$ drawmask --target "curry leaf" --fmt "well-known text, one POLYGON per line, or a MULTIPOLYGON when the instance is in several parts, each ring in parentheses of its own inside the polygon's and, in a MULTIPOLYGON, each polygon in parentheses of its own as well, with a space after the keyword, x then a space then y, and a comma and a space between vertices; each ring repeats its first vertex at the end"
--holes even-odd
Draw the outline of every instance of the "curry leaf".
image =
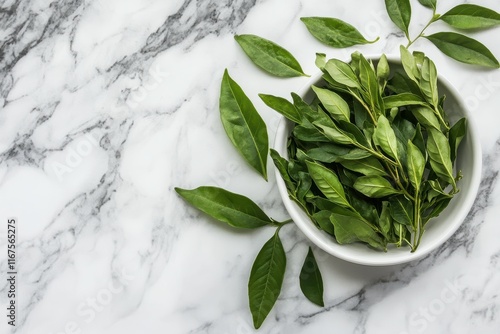
POLYGON ((280 97, 272 96, 274 95, 259 94, 259 96, 265 104, 276 111, 281 114, 288 119, 295 123, 301 123, 302 116, 292 103, 285 99, 280 97))
POLYGON ((268 135, 266 125, 250 100, 245 94, 241 88, 229 75, 227 70, 225 70, 221 86, 220 100, 219 103, 221 119, 225 130, 230 140, 247 162, 267 180, 267 157, 269 148, 268 135))
POLYGON ((252 314, 254 327, 257 329, 261 327, 262 324, 274 305, 281 291, 286 265, 286 255, 281 241, 279 237, 279 227, 272 238, 266 242, 258 254, 254 262, 252 267, 248 284, 249 306, 252 314))
POLYGON ((472 4, 462 4, 453 8, 441 16, 440 19, 447 23, 454 28, 463 29, 481 29, 488 28, 500 25, 500 14, 493 10, 480 6, 472 4))
POLYGON ((373 138, 376 145, 380 147, 384 152, 393 158, 397 160, 399 159, 398 155, 397 144, 396 136, 388 120, 385 116, 381 115, 378 120, 378 123, 375 129, 374 136, 373 138))
POLYGON ((499 63, 498 61, 488 48, 476 40, 460 34, 452 32, 442 32, 440 33, 436 33, 425 37, 446 55, 460 62, 492 68, 499 68, 499 63))
POLYGON ((449 138, 450 148, 451 160, 453 163, 456 159, 458 148, 462 140, 465 136, 466 135, 467 127, 466 119, 464 118, 463 118, 458 121, 455 124, 450 130, 449 133, 449 138))
POLYGON ((315 258, 311 248, 310 246, 299 276, 301 290, 303 293, 310 301, 319 306, 324 307, 323 294, 323 283, 322 276, 315 258))
POLYGON ((248 228, 246 229, 256 228, 268 225, 273 222, 255 203, 248 198, 244 196, 230 192, 221 188, 204 186, 192 190, 188 190, 175 187, 175 191, 187 201, 191 205, 215 219, 237 228, 248 228))
POLYGON ((289 77, 306 76, 298 62, 289 51, 271 41, 255 35, 235 35, 235 39, 247 55, 254 63, 265 71, 273 75, 280 77, 289 77))
POLYGON ((360 241, 365 242, 374 248, 382 250, 386 250, 386 245, 378 233, 357 214, 348 210, 339 208, 333 212, 330 218, 334 227, 335 235, 336 239, 339 244, 349 244, 360 241))
POLYGON ((436 0, 418 0, 420 4, 421 4, 426 7, 431 8, 435 10, 436 8, 436 0))
POLYGON ((432 170, 443 180, 447 182, 452 185, 455 190, 456 186, 455 180, 453 176, 453 170, 452 166, 450 148, 448 140, 445 135, 441 132, 437 130, 430 128, 428 131, 427 150, 429 155, 430 163, 432 170))
POLYGON ((407 149, 407 164, 409 180, 418 193, 418 191, 420 188, 425 167, 426 162, 424 157, 420 151, 418 147, 416 147, 409 139, 407 149))
POLYGON ((359 44, 367 44, 376 42, 379 38, 373 41, 366 40, 356 28, 349 24, 341 20, 335 18, 321 17, 302 17, 301 20, 306 26, 310 33, 321 42, 327 45, 337 48, 343 48, 359 44))
POLYGON ((389 200, 390 206, 390 213, 392 218, 399 223, 403 225, 409 226, 413 226, 414 214, 414 209, 412 204, 406 197, 402 196, 403 195, 394 197, 389 200))
POLYGON ((383 177, 379 176, 364 176, 358 178, 354 184, 354 188, 365 196, 373 198, 380 198, 400 193, 400 191, 394 189, 389 181, 383 177))
POLYGON ((347 103, 344 99, 334 92, 328 89, 320 88, 312 85, 313 92, 314 91, 325 108, 332 116, 332 117, 338 121, 345 121, 349 122, 350 111, 349 107, 347 103))
POLYGON ((306 161, 307 168, 314 182, 321 192, 331 201, 339 205, 346 207, 350 207, 350 205, 346 198, 344 190, 336 174, 322 165, 312 162, 306 161))
POLYGON ((396 26, 400 29, 408 36, 408 30, 410 22, 411 16, 411 6, 409 0, 385 0, 386 10, 389 15, 390 19, 394 22, 396 26))

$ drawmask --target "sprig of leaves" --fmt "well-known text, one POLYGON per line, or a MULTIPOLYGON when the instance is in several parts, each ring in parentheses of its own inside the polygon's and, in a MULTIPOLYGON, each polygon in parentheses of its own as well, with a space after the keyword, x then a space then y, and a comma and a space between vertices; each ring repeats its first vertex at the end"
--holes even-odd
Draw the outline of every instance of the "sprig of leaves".
POLYGON ((408 41, 407 48, 421 38, 425 38, 435 45, 436 47, 446 55, 456 60, 467 64, 476 65, 493 68, 499 68, 500 65, 498 61, 488 48, 478 41, 462 34, 454 32, 440 32, 427 36, 424 31, 435 22, 440 20, 446 23, 452 27, 461 30, 478 30, 491 28, 500 25, 500 14, 490 9, 480 6, 472 4, 466 4, 455 6, 443 15, 436 13, 437 7, 437 0, 418 0, 422 5, 433 10, 433 15, 429 21, 415 38, 411 39, 409 35, 409 24, 411 16, 411 6, 409 0, 385 0, 386 7, 388 14, 391 19, 400 30, 405 33, 408 41))
MULTIPOLYGON (((288 220, 282 222, 274 220, 264 213, 257 204, 247 197, 217 187, 203 186, 192 190, 175 188, 176 192, 191 205, 216 220, 235 228, 246 230, 272 226, 276 227, 275 233, 263 246, 256 257, 251 270, 248 285, 249 308, 252 314, 253 322, 256 329, 260 328, 263 322, 272 309, 280 294, 285 273, 286 265, 286 255, 279 233, 282 227, 292 221, 288 220)), ((311 249, 310 248, 300 275, 300 286, 306 297, 316 304, 323 303, 322 295, 323 287, 322 277, 311 249)))

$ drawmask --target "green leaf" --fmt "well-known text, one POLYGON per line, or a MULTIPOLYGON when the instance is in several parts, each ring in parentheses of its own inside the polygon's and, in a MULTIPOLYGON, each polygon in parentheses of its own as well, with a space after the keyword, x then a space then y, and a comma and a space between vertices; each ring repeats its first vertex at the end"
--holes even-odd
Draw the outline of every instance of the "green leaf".
POLYGON ((439 201, 434 205, 430 208, 429 212, 425 214, 423 218, 422 218, 424 226, 426 225, 429 220, 440 215, 441 212, 444 211, 450 202, 452 198, 446 197, 445 197, 439 201))
POLYGON ((427 150, 429 155, 430 163, 432 169, 442 180, 447 182, 452 185, 455 190, 456 186, 455 180, 453 176, 453 171, 451 159, 450 148, 448 140, 445 135, 441 132, 437 130, 430 128, 428 131, 427 150))
POLYGON ((418 0, 420 4, 421 4, 426 7, 433 9, 436 9, 436 0, 418 0))
POLYGON ((418 96, 421 95, 420 89, 416 82, 412 80, 406 75, 400 72, 395 72, 394 75, 388 84, 388 88, 392 91, 397 94, 407 93, 411 93, 418 96))
POLYGON ((280 156, 278 152, 273 149, 270 150, 270 155, 273 160, 275 165, 284 181, 286 185, 288 190, 292 192, 295 192, 295 185, 293 181, 292 181, 288 172, 288 161, 280 156))
POLYGON ((413 142, 419 149, 424 156, 427 156, 426 150, 425 147, 426 147, 425 142, 422 131, 422 129, 420 124, 417 124, 416 129, 415 135, 413 139, 413 142))
POLYGON ((303 293, 310 301, 319 306, 324 307, 323 294, 323 283, 322 276, 315 258, 310 246, 299 276, 300 282, 300 286, 303 293))
POLYGON ((353 160, 357 160, 365 158, 371 156, 371 154, 365 150, 360 149, 356 148, 350 149, 352 148, 337 145, 333 144, 320 144, 316 147, 308 150, 306 153, 309 158, 321 162, 326 163, 330 163, 335 162, 340 159, 353 160))
POLYGON ((349 107, 347 103, 344 99, 334 92, 328 89, 320 88, 313 85, 312 88, 315 93, 325 108, 332 116, 335 120, 340 121, 344 121, 349 122, 350 112, 349 107))
POLYGON ((420 76, 414 56, 402 45, 401 44, 400 49, 401 59, 404 71, 411 80, 418 84, 418 80, 420 76))
POLYGON ((356 28, 349 24, 341 20, 335 18, 321 17, 302 17, 301 20, 306 26, 310 33, 321 42, 332 47, 339 48, 343 48, 359 44, 375 43, 379 38, 373 41, 369 41, 364 38, 356 28))
POLYGON ((414 107, 410 109, 412 113, 421 125, 423 125, 426 129, 433 128, 437 130, 441 129, 440 128, 440 123, 435 114, 429 107, 414 107))
POLYGON ((299 112, 292 103, 285 99, 281 97, 277 97, 272 95, 259 94, 259 96, 265 104, 279 113, 288 119, 295 123, 301 123, 302 117, 299 112))
POLYGON ((307 76, 303 71, 299 63, 290 52, 273 42, 255 35, 235 35, 235 39, 247 55, 254 63, 265 71, 273 75, 280 77, 288 77, 307 76))
POLYGON ((298 173, 299 177, 299 182, 297 186, 296 195, 297 199, 300 201, 304 200, 305 197, 310 190, 310 189, 312 185, 312 180, 309 174, 308 174, 304 172, 300 172, 298 173))
POLYGON ((392 218, 390 215, 389 202, 383 200, 382 204, 382 208, 379 220, 379 225, 382 233, 387 240, 389 237, 390 230, 392 225, 392 218))
POLYGON ((325 67, 327 61, 326 58, 326 54, 322 53, 316 53, 315 65, 320 69, 323 70, 325 67))
POLYGON ((175 187, 175 191, 186 200, 189 204, 217 220, 228 224, 233 227, 250 229, 257 228, 271 224, 272 220, 251 200, 244 196, 230 192, 221 188, 204 186, 192 190, 188 190, 175 187))
POLYGON ((412 202, 402 195, 394 197, 389 200, 390 206, 390 213, 392 218, 397 222, 403 225, 410 226, 411 228, 414 218, 414 208, 412 202))
POLYGON ((334 162, 341 156, 347 154, 351 150, 350 148, 337 145, 333 144, 319 144, 317 147, 307 150, 306 154, 312 159, 321 162, 326 163, 330 163, 334 162))
POLYGON ((408 36, 408 28, 410 23, 411 15, 411 6, 409 0, 385 0, 386 9, 389 16, 396 26, 400 29, 408 36))
POLYGON ((375 129, 374 135, 373 137, 374 143, 378 146, 387 154, 398 161, 399 160, 397 146, 397 140, 394 131, 391 126, 389 121, 385 116, 381 115, 378 120, 378 123, 375 129))
POLYGON ((221 118, 224 128, 230 140, 247 162, 267 180, 267 157, 269 149, 268 135, 266 125, 250 100, 245 94, 241 88, 229 75, 226 68, 222 81, 219 106, 221 118))
POLYGON ((371 198, 380 198, 400 193, 400 191, 394 189, 390 182, 386 179, 380 176, 364 176, 358 178, 352 187, 364 195, 371 198))
POLYGON ((350 145, 355 143, 355 137, 339 129, 337 125, 333 123, 330 126, 315 122, 313 124, 319 129, 320 129, 322 134, 333 142, 338 144, 345 145, 350 145))
POLYGON ((331 59, 326 62, 325 69, 332 78, 337 82, 348 87, 355 88, 359 88, 359 82, 357 77, 350 65, 337 59, 331 59))
POLYGON ((424 157, 418 147, 417 147, 408 139, 407 154, 407 164, 409 180, 418 193, 419 188, 421 184, 426 162, 424 157))
POLYGON ((379 81, 379 83, 381 82, 385 82, 388 80, 390 73, 390 69, 389 64, 387 58, 385 54, 382 54, 382 55, 377 65, 377 77, 379 81))
POLYGON ((330 220, 331 212, 326 210, 322 210, 317 212, 312 215, 312 219, 320 226, 320 228, 326 232, 331 235, 334 235, 334 227, 330 220))
POLYGON ((465 137, 467 129, 467 122, 465 118, 462 118, 454 124, 454 126, 450 129, 449 134, 449 138, 451 158, 452 164, 455 160, 457 155, 458 148, 463 138, 465 137))
POLYGON ((350 207, 350 205, 346 198, 344 190, 336 174, 327 168, 319 164, 314 162, 306 161, 307 168, 311 177, 318 188, 329 200, 339 205, 346 207, 350 207))
POLYGON ((372 63, 367 61, 363 55, 360 55, 359 65, 360 67, 360 74, 359 76, 361 84, 368 94, 368 100, 371 108, 375 113, 377 115, 381 114, 384 110, 383 105, 383 101, 380 93, 379 86, 376 74, 374 69, 372 63))
POLYGON ((427 194, 427 199, 430 203, 433 199, 440 196, 441 197, 453 197, 453 195, 451 195, 445 192, 442 187, 438 180, 430 180, 428 181, 427 181, 430 187, 430 188, 427 194))
POLYGON ((401 93, 399 94, 387 96, 383 98, 385 109, 390 109, 395 108, 412 105, 419 105, 426 106, 427 104, 420 96, 410 93, 401 93))
POLYGON ((426 99, 431 105, 436 106, 439 104, 439 100, 437 82, 437 71, 434 63, 427 57, 425 57, 422 65, 421 66, 421 73, 420 88, 426 99))
POLYGON ((373 228, 363 220, 359 214, 338 207, 332 214, 330 218, 334 226, 335 236, 336 239, 339 244, 349 244, 360 241, 368 244, 374 248, 381 250, 385 250, 386 246, 382 239, 373 228))
POLYGON ((253 264, 250 275, 248 286, 249 304, 253 319, 253 324, 256 329, 260 328, 262 324, 274 305, 280 293, 286 268, 286 255, 281 241, 278 234, 279 227, 272 238, 266 242, 258 254, 253 264))
POLYGON ((313 143, 318 142, 330 142, 330 139, 326 137, 326 136, 310 123, 302 125, 295 126, 292 132, 294 137, 299 140, 305 142, 309 142, 313 143))
POLYGON ((488 48, 476 40, 460 34, 452 32, 441 32, 428 36, 424 36, 446 55, 460 62, 494 68, 499 68, 499 63, 498 61, 488 48))
POLYGON ((340 164, 346 168, 352 171, 360 173, 367 176, 386 176, 387 172, 379 161, 374 157, 363 158, 365 159, 355 160, 340 160, 340 164))
POLYGON ((493 10, 480 6, 472 4, 462 4, 453 8, 441 16, 440 19, 447 23, 451 26, 458 29, 481 29, 488 28, 500 25, 500 14, 493 10))

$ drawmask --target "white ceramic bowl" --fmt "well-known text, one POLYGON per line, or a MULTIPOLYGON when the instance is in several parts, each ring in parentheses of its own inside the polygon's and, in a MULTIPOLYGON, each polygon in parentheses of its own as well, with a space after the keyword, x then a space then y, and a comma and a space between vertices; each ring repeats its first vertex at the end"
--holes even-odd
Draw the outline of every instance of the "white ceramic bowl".
MULTIPOLYGON (((373 266, 380 266, 400 264, 418 259, 428 254, 449 239, 464 221, 475 200, 480 184, 482 164, 481 146, 478 137, 478 131, 473 118, 457 90, 443 77, 439 75, 438 80, 439 93, 446 95, 445 109, 452 124, 462 117, 466 117, 468 122, 467 134, 461 144, 457 156, 456 166, 457 170, 462 170, 464 177, 458 184, 460 191, 452 200, 449 205, 438 217, 431 220, 427 226, 420 245, 416 252, 411 253, 409 247, 396 248, 392 247, 386 252, 377 251, 359 243, 347 245, 339 245, 334 238, 323 231, 319 230, 298 205, 289 198, 285 184, 278 171, 276 170, 277 183, 282 198, 286 208, 295 223, 312 242, 325 251, 341 259, 354 263, 373 266)), ((283 118, 278 127, 274 145, 274 149, 279 152, 281 156, 288 158, 287 147, 287 140, 293 127, 292 123, 283 118)), ((298 93, 305 101, 310 102, 315 94, 309 87, 323 83, 322 82, 321 72, 310 78, 308 84, 298 93)), ((387 57, 392 69, 401 69, 400 59, 394 57, 387 57)), ((368 57, 376 62, 380 56, 368 57)))

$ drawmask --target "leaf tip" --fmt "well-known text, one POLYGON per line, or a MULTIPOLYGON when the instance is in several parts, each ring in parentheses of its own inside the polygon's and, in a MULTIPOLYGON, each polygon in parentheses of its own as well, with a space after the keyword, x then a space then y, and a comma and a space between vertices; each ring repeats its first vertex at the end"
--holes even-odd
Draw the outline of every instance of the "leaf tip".
POLYGON ((373 41, 366 41, 370 44, 371 44, 375 43, 380 40, 380 36, 376 37, 373 41))

